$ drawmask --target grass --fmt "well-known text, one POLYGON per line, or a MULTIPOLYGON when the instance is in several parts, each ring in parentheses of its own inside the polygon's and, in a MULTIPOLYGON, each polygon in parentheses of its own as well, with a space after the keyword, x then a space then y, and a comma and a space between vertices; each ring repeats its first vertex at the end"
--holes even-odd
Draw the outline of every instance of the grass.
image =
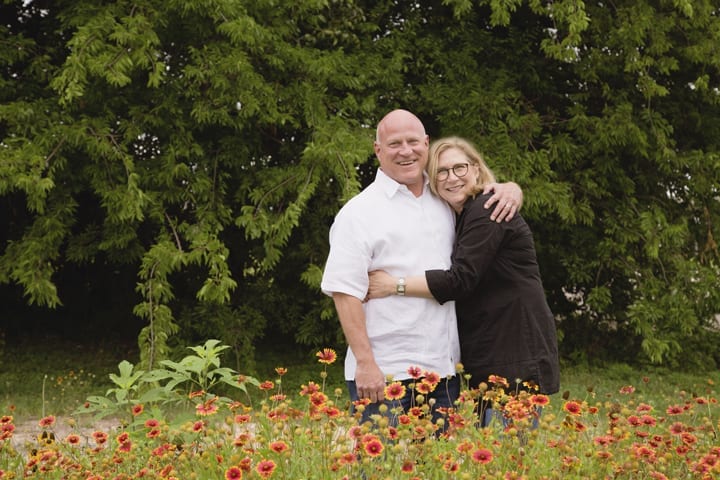
MULTIPOLYGON (((28 339, 9 342, 0 350, 0 411, 6 413, 12 408, 14 417, 19 421, 31 418, 39 418, 49 414, 62 416, 68 415, 81 406, 89 395, 103 395, 112 385, 108 377, 109 373, 118 373, 118 363, 125 359, 136 365, 139 359, 137 345, 100 343, 85 344, 53 337, 41 339, 28 339)), ((287 392, 296 392, 308 381, 318 381, 322 369, 314 357, 314 350, 304 350, 285 346, 277 348, 267 346, 257 352, 257 367, 252 371, 238 372, 256 377, 260 381, 269 380, 276 382, 279 377, 275 370, 276 366, 287 368, 289 373, 282 378, 282 389, 287 392)), ((328 387, 345 389, 341 361, 328 367, 328 387)), ((265 395, 252 387, 249 391, 252 401, 265 395)))
MULTIPOLYGON (((89 395, 103 395, 111 385, 108 375, 117 372, 117 364, 124 359, 136 364, 138 357, 136 346, 127 344, 115 345, 103 343, 88 345, 53 338, 40 341, 28 340, 6 344, 0 355, 0 409, 6 413, 11 405, 16 419, 39 418, 47 414, 68 415, 82 404, 89 395)), ((683 394, 700 397, 720 382, 720 371, 691 373, 653 367, 637 368, 621 364, 611 364, 599 367, 565 365, 562 371, 561 392, 552 396, 555 403, 563 396, 598 401, 617 392, 619 385, 631 385, 646 397, 663 399, 683 394)), ((282 378, 282 391, 291 394, 297 393, 303 385, 310 381, 319 382, 323 366, 317 362, 312 349, 260 346, 256 353, 257 366, 254 371, 241 373, 251 375, 261 381, 269 380, 277 383, 280 377, 275 371, 276 366, 286 368, 288 372, 282 378)), ((327 368, 327 391, 342 390, 342 401, 348 402, 343 376, 342 351, 338 351, 340 360, 327 368)), ((250 387, 251 400, 262 398, 263 393, 250 387)))
POLYGON ((37 418, 46 414, 68 414, 81 404, 89 394, 104 394, 109 384, 108 374, 116 370, 120 359, 136 357, 136 349, 133 345, 96 343, 89 345, 50 337, 41 339, 21 339, 6 343, 0 350, 0 405, 5 413, 13 405, 15 418, 37 418))

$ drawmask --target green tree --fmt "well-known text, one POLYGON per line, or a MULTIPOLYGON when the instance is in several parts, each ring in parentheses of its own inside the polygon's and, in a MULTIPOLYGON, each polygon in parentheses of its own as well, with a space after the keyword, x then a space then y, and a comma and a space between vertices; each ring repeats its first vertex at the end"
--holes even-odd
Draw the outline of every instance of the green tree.
POLYGON ((710 2, 633 1, 589 5, 578 2, 475 2, 490 7, 471 7, 471 2, 457 2, 456 27, 434 37, 417 34, 417 54, 427 80, 417 89, 423 103, 432 105, 444 133, 458 132, 476 139, 497 169, 526 188, 525 214, 534 227, 546 285, 555 312, 559 315, 565 353, 574 357, 610 355, 627 360, 712 365, 717 359, 717 313, 720 309, 720 256, 715 242, 720 192, 720 159, 718 149, 720 57, 716 47, 720 30, 717 7, 710 2))
MULTIPOLYGON (((3 103, 0 113, 3 143, 0 194, 9 199, 9 230, 0 264, 0 282, 20 284, 29 303, 55 308, 62 303, 52 276, 67 262, 115 262, 135 265, 140 301, 133 311, 147 323, 139 334, 144 363, 151 366, 168 354, 168 338, 179 330, 172 309, 176 284, 185 284, 199 302, 246 304, 245 292, 263 284, 273 286, 272 269, 319 185, 329 184, 338 191, 357 191, 354 165, 366 161, 374 101, 371 92, 385 81, 378 56, 360 50, 358 36, 369 28, 362 11, 351 2, 246 2, 226 1, 56 2, 46 5, 5 1, 3 17, 16 20, 2 29, 3 103), (229 259, 236 228, 243 232, 231 264, 229 259)), ((258 302, 272 300, 274 288, 258 302)), ((336 206, 327 205, 325 215, 336 206)))
MULTIPOLYGON (((337 209, 375 174, 371 146, 375 123, 391 108, 410 108, 424 120, 431 135, 461 134, 476 142, 501 178, 517 181, 525 191, 524 215, 533 226, 548 296, 559 320, 563 352, 574 359, 611 355, 630 361, 698 364, 718 361, 716 313, 720 312, 720 256, 714 238, 720 207, 719 13, 710 1, 623 0, 601 5, 572 0, 433 0, 417 2, 333 0, 254 0, 31 2, 4 0, 0 12, 7 22, 0 26, 0 217, 8 227, 1 237, 0 284, 20 287, 28 304, 56 309, 64 299, 57 287, 80 282, 76 276, 61 276, 75 266, 100 265, 136 276, 134 313, 144 323, 139 335, 144 369, 165 358, 177 336, 218 338, 245 354, 260 336, 285 335, 304 345, 340 342, 341 337, 331 304, 317 289, 327 250, 327 230, 337 209)), ((123 288, 104 277, 105 289, 123 288)))

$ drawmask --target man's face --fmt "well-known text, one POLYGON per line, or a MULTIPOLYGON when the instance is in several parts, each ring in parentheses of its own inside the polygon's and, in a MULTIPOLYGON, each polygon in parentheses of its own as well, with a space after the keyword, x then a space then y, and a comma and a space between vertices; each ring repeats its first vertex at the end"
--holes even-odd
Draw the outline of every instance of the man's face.
POLYGON ((389 116, 384 120, 378 131, 378 139, 375 143, 374 148, 382 170, 388 176, 399 183, 404 184, 412 191, 417 194, 422 191, 422 187, 424 183, 423 172, 427 163, 428 155, 429 141, 422 124, 416 117, 398 112, 398 114, 389 116))

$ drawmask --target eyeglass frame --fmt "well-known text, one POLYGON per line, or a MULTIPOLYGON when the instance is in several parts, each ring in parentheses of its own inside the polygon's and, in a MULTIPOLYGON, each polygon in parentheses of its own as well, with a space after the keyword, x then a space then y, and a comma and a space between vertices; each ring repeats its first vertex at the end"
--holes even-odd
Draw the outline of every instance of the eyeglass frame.
POLYGON ((466 162, 467 163, 459 163, 454 165, 450 168, 438 168, 435 174, 436 180, 442 182, 446 181, 449 177, 449 173, 451 170, 457 178, 461 178, 467 175, 469 168, 470 164, 466 162), (455 169, 460 167, 461 171, 464 167, 464 173, 460 174, 455 169))

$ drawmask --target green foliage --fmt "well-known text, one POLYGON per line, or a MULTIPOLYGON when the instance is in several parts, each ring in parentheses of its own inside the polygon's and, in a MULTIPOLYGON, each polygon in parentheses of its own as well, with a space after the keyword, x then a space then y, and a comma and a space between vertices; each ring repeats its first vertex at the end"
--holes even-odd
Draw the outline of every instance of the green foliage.
POLYGON ((716 238, 720 204, 720 55, 720 26, 714 2, 622 0, 605 5, 569 0, 549 2, 513 0, 342 1, 80 2, 71 0, 49 4, 7 0, 0 5, 0 67, 0 219, 6 227, 0 237, 0 287, 21 290, 26 304, 47 308, 79 308, 67 304, 67 290, 83 291, 86 280, 72 268, 99 264, 103 271, 135 271, 135 283, 93 278, 92 282, 135 301, 117 314, 142 318, 140 368, 150 371, 171 355, 176 338, 219 338, 234 349, 238 362, 249 365, 253 341, 270 333, 291 336, 302 345, 342 345, 342 337, 331 302, 319 293, 319 277, 327 252, 327 231, 338 208, 373 178, 373 126, 390 108, 405 107, 420 115, 432 137, 448 134, 464 135, 478 144, 500 179, 517 181, 526 193, 523 214, 533 227, 547 294, 559 321, 562 353, 569 358, 615 357, 628 362, 717 365, 720 259, 716 238))
POLYGON ((236 370, 251 371, 255 368, 255 343, 262 337, 266 324, 266 320, 262 313, 255 308, 248 302, 236 308, 226 304, 200 304, 193 307, 182 308, 177 320, 180 331, 172 340, 173 350, 180 347, 215 335, 222 343, 231 347, 236 370))
MULTIPOLYGON (((149 371, 143 380, 147 382, 166 382, 162 387, 167 396, 179 391, 183 395, 194 391, 211 392, 221 383, 247 392, 245 382, 239 382, 237 373, 232 369, 220 366, 220 352, 230 347, 226 345, 221 345, 219 341, 210 339, 201 346, 188 347, 196 354, 185 356, 180 362, 174 362, 170 360, 164 360, 159 363, 165 368, 149 371), (180 391, 177 386, 185 386, 180 391)), ((246 382, 252 383, 256 385, 260 383, 250 377, 244 377, 246 382)))
POLYGON ((125 359, 118 364, 119 374, 108 374, 115 387, 108 389, 104 396, 89 396, 85 405, 76 411, 77 414, 94 414, 99 418, 110 416, 122 418, 132 414, 131 407, 137 405, 148 406, 164 404, 187 405, 190 397, 197 397, 203 400, 222 391, 221 386, 247 393, 247 384, 258 386, 259 382, 253 377, 239 374, 234 370, 221 365, 220 354, 230 346, 221 344, 219 340, 209 339, 201 346, 187 347, 196 354, 184 356, 180 361, 163 360, 159 362, 162 367, 147 371, 139 369, 125 359))
POLYGON ((108 376, 115 386, 107 390, 105 396, 100 396, 92 395, 87 398, 87 402, 79 412, 96 413, 99 418, 113 415, 124 414, 130 410, 130 406, 139 401, 140 380, 145 373, 143 370, 135 370, 134 365, 126 360, 122 360, 118 365, 119 374, 110 373, 108 376))

